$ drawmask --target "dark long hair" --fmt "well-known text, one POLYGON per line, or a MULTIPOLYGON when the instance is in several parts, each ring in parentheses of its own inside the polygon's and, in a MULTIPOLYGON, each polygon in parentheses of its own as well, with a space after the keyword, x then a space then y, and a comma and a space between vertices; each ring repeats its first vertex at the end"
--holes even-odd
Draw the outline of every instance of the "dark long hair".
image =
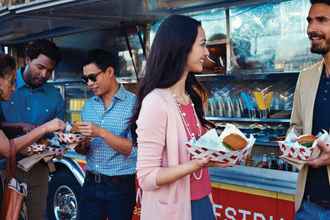
POLYGON ((330 5, 330 0, 310 0, 310 2, 312 5, 315 4, 319 3, 324 4, 330 5))
MULTIPOLYGON (((189 17, 181 15, 172 15, 163 21, 156 34, 147 60, 145 72, 145 77, 141 80, 137 95, 137 101, 131 123, 134 128, 136 127, 135 123, 139 115, 143 99, 153 90, 157 88, 168 88, 172 86, 180 80, 184 72, 188 56, 197 37, 198 29, 202 24, 198 21, 189 17)), ((205 94, 201 86, 193 74, 189 73, 186 81, 185 88, 191 99, 194 104, 197 115, 203 126, 209 126, 212 124, 204 119, 203 102, 201 94, 205 94)))
POLYGON ((16 69, 16 63, 15 59, 11 56, 6 54, 0 54, 0 77, 3 78, 4 78, 9 75, 12 74, 12 70, 16 69))

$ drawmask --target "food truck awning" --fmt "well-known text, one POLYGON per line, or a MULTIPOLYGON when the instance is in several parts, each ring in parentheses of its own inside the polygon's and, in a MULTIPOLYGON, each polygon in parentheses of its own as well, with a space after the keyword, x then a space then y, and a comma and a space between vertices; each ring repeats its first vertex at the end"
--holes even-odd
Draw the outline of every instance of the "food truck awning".
POLYGON ((201 8, 222 7, 229 7, 234 5, 250 3, 251 4, 265 1, 263 0, 252 0, 248 1, 236 0, 34 0, 29 3, 14 5, 0 8, 0 44, 7 45, 20 43, 39 38, 46 38, 53 37, 95 29, 106 29, 124 25, 137 24, 141 24, 152 21, 166 15, 174 13, 180 13, 183 11, 201 8))
MULTIPOLYGON (((202 9, 213 8, 223 8, 235 6, 240 5, 248 5, 255 4, 263 2, 269 2, 269 0, 215 0, 148 0, 149 4, 148 6, 149 6, 148 10, 154 12, 175 13, 179 13, 187 11, 193 11, 202 9)), ((272 2, 275 2, 280 0, 272 0, 272 2)))
POLYGON ((4 7, 0 9, 0 44, 10 44, 24 42, 38 38, 53 37, 72 33, 81 32, 86 30, 110 28, 122 25, 145 23, 154 20, 156 16, 147 13, 144 1, 138 0, 54 0, 37 0, 26 4, 22 4, 14 6, 4 7))

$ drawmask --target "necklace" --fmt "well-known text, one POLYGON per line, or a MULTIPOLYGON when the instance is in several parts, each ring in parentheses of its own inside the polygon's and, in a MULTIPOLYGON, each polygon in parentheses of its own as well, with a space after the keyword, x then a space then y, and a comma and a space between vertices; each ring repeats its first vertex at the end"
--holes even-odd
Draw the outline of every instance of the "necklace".
MULTIPOLYGON (((195 137, 195 133, 190 129, 192 129, 189 124, 186 117, 187 116, 185 112, 183 112, 180 103, 177 102, 177 97, 174 93, 173 96, 175 99, 176 104, 179 111, 179 114, 181 118, 184 125, 186 131, 188 135, 188 139, 191 139, 195 137)), ((200 123, 198 119, 198 117, 194 107, 194 105, 192 102, 191 104, 193 111, 194 118, 196 122, 196 125, 198 129, 197 133, 197 137, 200 137, 202 133, 202 131, 200 123)), ((193 176, 195 180, 199 180, 202 178, 203 174, 203 170, 201 168, 198 176, 197 172, 193 172, 193 176)), ((188 96, 189 98, 189 95, 188 96)))
MULTIPOLYGON (((177 107, 178 109, 180 114, 179 114, 181 118, 185 128, 188 135, 188 139, 190 140, 192 138, 196 137, 195 133, 192 131, 190 126, 188 122, 187 121, 186 116, 187 116, 185 112, 182 111, 181 104, 177 102, 177 97, 174 93, 173 96, 175 98, 177 107)), ((196 125, 198 129, 197 133, 197 137, 201 136, 202 132, 201 125, 198 119, 198 117, 194 107, 194 105, 195 104, 191 103, 193 111, 194 118, 196 122, 196 125)), ((188 94, 187 96, 190 98, 188 94)))
POLYGON ((177 100, 175 101, 179 104, 187 104, 187 103, 189 104, 191 99, 190 98, 189 94, 185 92, 183 96, 179 96, 175 94, 173 94, 173 97, 177 100))

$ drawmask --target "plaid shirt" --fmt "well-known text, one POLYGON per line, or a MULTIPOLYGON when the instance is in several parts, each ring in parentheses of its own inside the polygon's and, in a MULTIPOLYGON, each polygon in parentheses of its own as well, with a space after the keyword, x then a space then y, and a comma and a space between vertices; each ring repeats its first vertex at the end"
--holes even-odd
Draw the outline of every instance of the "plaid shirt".
MULTIPOLYGON (((109 131, 113 134, 121 137, 131 139, 131 131, 127 127, 128 121, 132 115, 136 99, 135 95, 128 91, 121 85, 117 92, 112 99, 111 105, 106 110, 101 97, 95 96, 87 100, 81 114, 83 121, 91 122, 109 131)), ((136 172, 136 161, 137 151, 135 147, 133 147, 131 154, 128 156, 121 154, 106 144, 103 138, 97 137, 91 140, 91 147, 90 151, 87 155, 87 170, 98 173, 110 176, 133 174, 136 172)))

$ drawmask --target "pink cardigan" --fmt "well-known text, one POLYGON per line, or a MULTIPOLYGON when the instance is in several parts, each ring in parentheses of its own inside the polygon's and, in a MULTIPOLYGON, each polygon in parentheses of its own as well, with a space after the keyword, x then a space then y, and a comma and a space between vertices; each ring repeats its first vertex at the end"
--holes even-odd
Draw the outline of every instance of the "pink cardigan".
POLYGON ((159 187, 156 183, 157 174, 165 167, 175 166, 189 160, 189 156, 185 144, 187 138, 185 130, 174 98, 168 89, 156 89, 146 96, 143 101, 139 117, 137 121, 138 147, 137 172, 137 176, 139 184, 143 191, 141 202, 141 220, 191 220, 190 176, 188 175, 168 185, 159 187))

